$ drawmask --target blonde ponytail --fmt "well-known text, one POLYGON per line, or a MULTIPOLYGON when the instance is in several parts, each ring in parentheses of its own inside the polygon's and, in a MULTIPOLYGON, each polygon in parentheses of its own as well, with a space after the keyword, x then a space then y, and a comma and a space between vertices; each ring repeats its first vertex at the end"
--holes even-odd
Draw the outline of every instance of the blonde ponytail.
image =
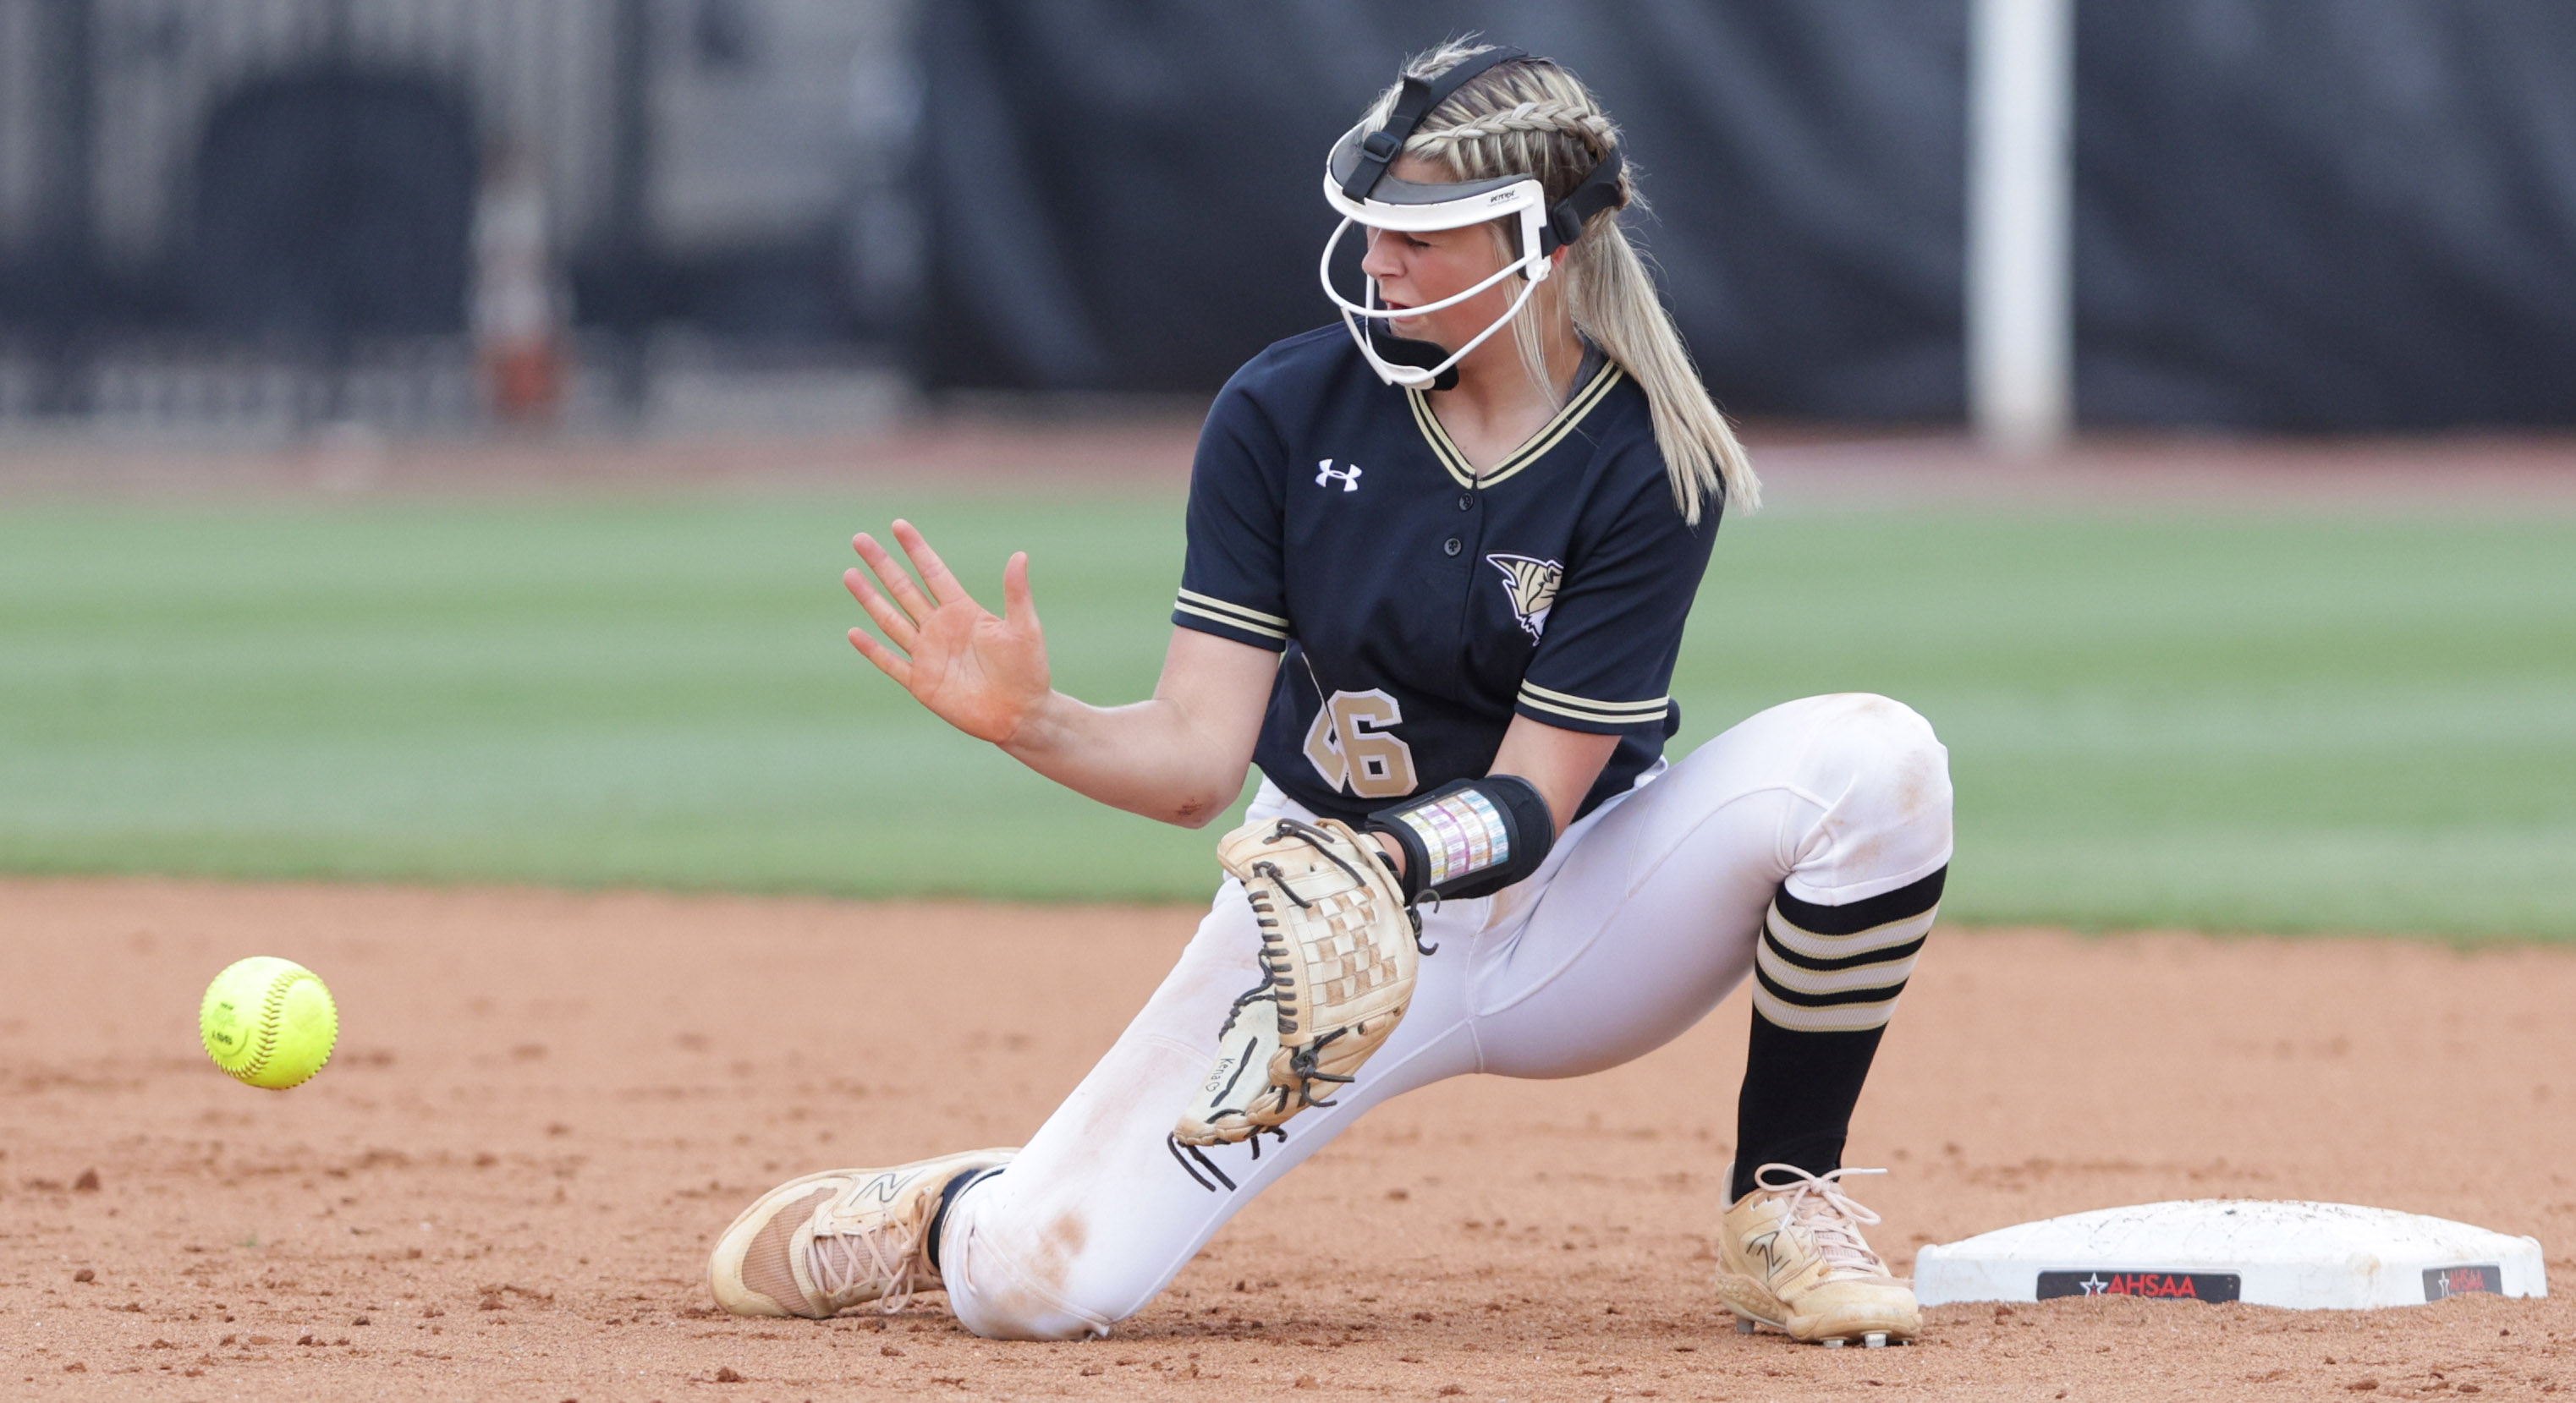
MULTIPOLYGON (((1554 317, 1570 316, 1576 329, 1639 384, 1647 399, 1677 508, 1696 525, 1711 494, 1740 512, 1759 507, 1759 483, 1748 457, 1696 371, 1648 270, 1612 208, 1592 218, 1511 330, 1525 366, 1551 393, 1560 380, 1548 367, 1543 329, 1554 317)), ((1525 173, 1540 179, 1551 201, 1563 198, 1618 142, 1618 130, 1577 77, 1550 61, 1536 58, 1507 61, 1475 77, 1427 115, 1403 151, 1442 166, 1458 181, 1525 173)), ((1457 39, 1414 58, 1406 75, 1430 78, 1489 47, 1457 39)), ((1374 106, 1367 121, 1382 128, 1396 91, 1391 88, 1374 106)), ((1629 175, 1622 175, 1623 205, 1644 207, 1629 175)))

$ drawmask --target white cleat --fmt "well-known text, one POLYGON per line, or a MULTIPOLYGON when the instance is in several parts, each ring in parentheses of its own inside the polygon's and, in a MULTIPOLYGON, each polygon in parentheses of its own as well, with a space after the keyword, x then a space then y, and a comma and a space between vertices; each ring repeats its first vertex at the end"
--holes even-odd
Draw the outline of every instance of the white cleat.
POLYGON ((1756 1179, 1757 1189, 1725 1211, 1716 1284, 1719 1300, 1739 1317, 1739 1331, 1749 1333, 1754 1322, 1769 1324, 1798 1340, 1838 1348, 1858 1339, 1871 1348, 1910 1341, 1920 1333, 1920 1313, 1910 1282, 1895 1279, 1861 1234, 1860 1227, 1880 1220, 1845 1194, 1840 1183, 1847 1174, 1878 1171, 1838 1170, 1818 1176, 1785 1164, 1765 1164, 1756 1179))
POLYGON ((710 1285, 718 1304, 734 1315, 827 1318, 854 1306, 873 1304, 888 1314, 900 1309, 915 1291, 944 1289, 937 1264, 929 1254, 925 1232, 951 1180, 1005 1165, 1016 1151, 997 1149, 945 1156, 885 1170, 850 1169, 807 1175, 775 1188, 748 1207, 720 1238, 710 1261, 710 1285))

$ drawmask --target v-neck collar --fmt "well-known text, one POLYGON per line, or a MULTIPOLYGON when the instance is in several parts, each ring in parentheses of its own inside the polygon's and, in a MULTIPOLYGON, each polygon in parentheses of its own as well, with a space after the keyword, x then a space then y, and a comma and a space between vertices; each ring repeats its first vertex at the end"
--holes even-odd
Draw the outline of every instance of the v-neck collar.
POLYGON ((1532 464, 1556 447, 1623 377, 1619 366, 1604 359, 1599 369, 1546 425, 1487 473, 1479 475, 1453 441, 1432 410, 1423 391, 1411 387, 1405 390, 1416 422, 1434 454, 1460 486, 1470 488, 1491 487, 1532 464))

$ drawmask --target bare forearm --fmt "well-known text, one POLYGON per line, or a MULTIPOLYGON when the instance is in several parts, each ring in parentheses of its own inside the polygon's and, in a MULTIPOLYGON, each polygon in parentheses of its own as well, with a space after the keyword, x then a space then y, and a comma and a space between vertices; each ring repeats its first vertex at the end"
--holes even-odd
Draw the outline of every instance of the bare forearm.
POLYGON ((1100 802, 1158 820, 1196 829, 1230 806, 1241 790, 1250 760, 1241 745, 1203 734, 1184 707, 1167 696, 1117 707, 1098 707, 1055 692, 1000 748, 1042 775, 1100 802))
POLYGON ((1557 833, 1561 834, 1617 749, 1619 737, 1569 731, 1515 716, 1488 773, 1519 775, 1537 788, 1549 806, 1557 833))

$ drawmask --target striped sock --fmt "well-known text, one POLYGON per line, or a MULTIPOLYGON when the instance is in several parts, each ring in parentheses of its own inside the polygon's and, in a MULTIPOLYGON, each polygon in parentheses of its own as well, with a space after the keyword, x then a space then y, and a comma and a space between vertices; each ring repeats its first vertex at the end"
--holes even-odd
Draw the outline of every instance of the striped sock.
POLYGON ((1809 903, 1781 889, 1767 914, 1755 969, 1754 1012, 1746 1073, 1739 1100, 1736 1162, 1730 1202, 1752 1191, 1759 1166, 1779 1161, 1819 1175, 1838 1167, 1851 1116, 1885 1028, 1933 923, 1947 867, 1903 888, 1839 907, 1809 903))

